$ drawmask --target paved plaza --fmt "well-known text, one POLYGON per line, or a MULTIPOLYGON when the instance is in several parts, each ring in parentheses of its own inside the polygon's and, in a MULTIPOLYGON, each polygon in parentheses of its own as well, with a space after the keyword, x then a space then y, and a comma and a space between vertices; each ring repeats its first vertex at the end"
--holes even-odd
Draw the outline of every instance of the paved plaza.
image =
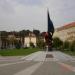
POLYGON ((19 56, 5 57, 0 56, 0 75, 75 75, 75 58, 63 53, 59 51, 54 51, 50 52, 44 51, 40 51, 33 53, 27 56, 19 56))

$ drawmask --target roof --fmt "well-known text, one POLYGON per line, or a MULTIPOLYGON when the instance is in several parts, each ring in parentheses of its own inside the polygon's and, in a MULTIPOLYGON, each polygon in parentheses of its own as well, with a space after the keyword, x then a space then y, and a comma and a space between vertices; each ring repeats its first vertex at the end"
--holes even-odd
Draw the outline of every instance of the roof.
POLYGON ((59 31, 67 29, 74 27, 75 27, 75 22, 74 22, 67 24, 61 27, 57 28, 57 31, 59 31))

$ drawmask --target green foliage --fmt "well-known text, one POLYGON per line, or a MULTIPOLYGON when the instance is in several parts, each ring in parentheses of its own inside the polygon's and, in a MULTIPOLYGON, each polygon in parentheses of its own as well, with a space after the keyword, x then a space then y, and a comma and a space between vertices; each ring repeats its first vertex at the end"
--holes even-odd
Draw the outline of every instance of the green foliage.
POLYGON ((28 36, 31 31, 29 30, 23 30, 19 32, 19 36, 22 37, 28 36))
POLYGON ((0 34, 1 37, 4 38, 2 37, 6 38, 8 35, 9 34, 5 31, 1 31, 0 34))
POLYGON ((21 42, 16 40, 15 41, 15 45, 16 49, 20 49, 21 47, 21 42))
POLYGON ((44 41, 39 39, 37 42, 37 46, 40 48, 44 48, 45 44, 45 42, 44 41))
POLYGON ((33 43, 31 41, 30 43, 30 47, 34 48, 35 47, 33 43))
POLYGON ((37 36, 41 35, 40 34, 40 31, 38 30, 33 30, 33 33, 37 36))
POLYGON ((70 42, 66 41, 64 42, 63 43, 63 48, 65 49, 69 49, 70 46, 70 42))
POLYGON ((71 51, 75 51, 75 40, 71 42, 73 43, 70 44, 70 49, 71 51))
POLYGON ((70 55, 75 56, 75 51, 66 50, 62 50, 62 52, 63 52, 70 55))
POLYGON ((58 37, 54 37, 56 38, 53 38, 53 47, 57 48, 55 49, 60 49, 62 47, 63 43, 63 41, 61 41, 58 37))
POLYGON ((63 50, 63 52, 73 56, 75 56, 75 41, 70 42, 66 41, 65 44, 66 42, 65 46, 66 50, 63 50))

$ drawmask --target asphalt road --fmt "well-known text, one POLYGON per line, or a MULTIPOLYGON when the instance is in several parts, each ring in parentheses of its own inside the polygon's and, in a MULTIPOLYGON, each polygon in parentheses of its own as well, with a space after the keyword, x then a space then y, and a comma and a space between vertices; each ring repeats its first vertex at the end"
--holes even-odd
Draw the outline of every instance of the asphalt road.
POLYGON ((51 58, 50 57, 46 58, 47 52, 37 52, 35 53, 34 53, 28 56, 24 57, 25 56, 21 57, 0 57, 0 75, 75 75, 75 62, 74 58, 73 61, 69 55, 69 57, 66 55, 64 55, 65 57, 63 57, 62 58, 61 53, 63 56, 63 53, 57 52, 52 52, 48 54, 51 54, 55 57, 51 58), (59 58, 59 57, 61 57, 60 61, 59 58), (70 60, 66 60, 69 59, 70 58, 70 60), (55 55, 57 56, 54 56, 55 55))

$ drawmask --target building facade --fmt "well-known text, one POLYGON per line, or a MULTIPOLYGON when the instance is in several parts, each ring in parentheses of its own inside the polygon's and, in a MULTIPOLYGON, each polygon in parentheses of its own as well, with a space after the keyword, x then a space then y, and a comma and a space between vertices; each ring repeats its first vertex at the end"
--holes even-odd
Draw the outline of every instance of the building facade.
POLYGON ((53 37, 57 37, 61 39, 63 41, 71 41, 75 40, 75 22, 68 24, 64 26, 60 27, 56 29, 53 37))
POLYGON ((30 43, 33 43, 36 48, 36 40, 37 40, 35 35, 32 33, 30 34, 28 34, 30 35, 24 38, 24 47, 30 47, 30 43))

